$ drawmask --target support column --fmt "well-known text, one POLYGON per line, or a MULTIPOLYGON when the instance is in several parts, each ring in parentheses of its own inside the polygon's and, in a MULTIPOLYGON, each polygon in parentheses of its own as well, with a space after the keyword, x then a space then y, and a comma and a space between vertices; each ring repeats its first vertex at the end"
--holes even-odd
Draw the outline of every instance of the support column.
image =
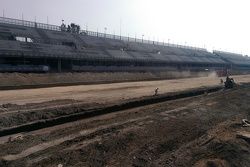
POLYGON ((58 72, 61 72, 61 59, 58 59, 58 72))
POLYGON ((26 63, 24 55, 23 58, 23 65, 27 64, 26 63))
POLYGON ((71 58, 70 63, 71 61, 70 67, 71 72, 73 69, 73 60, 71 58))
POLYGON ((44 65, 48 65, 47 62, 47 58, 44 58, 44 65))

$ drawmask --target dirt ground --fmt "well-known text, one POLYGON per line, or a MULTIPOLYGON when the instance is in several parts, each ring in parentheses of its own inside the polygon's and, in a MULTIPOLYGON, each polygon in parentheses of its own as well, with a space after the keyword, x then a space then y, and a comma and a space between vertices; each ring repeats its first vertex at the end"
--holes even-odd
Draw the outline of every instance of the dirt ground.
POLYGON ((52 166, 94 166, 134 166, 139 167, 150 166, 191 167, 189 166, 202 167, 243 167, 250 166, 250 143, 249 138, 238 137, 242 134, 246 136, 250 136, 250 127, 242 127, 242 119, 250 119, 250 86, 246 85, 238 88, 199 96, 145 106, 119 112, 104 115, 30 132, 0 138, 0 166, 52 166))
MULTIPOLYGON (((91 103, 95 102, 103 104, 118 102, 124 101, 132 98, 136 98, 144 96, 149 96, 153 95, 156 88, 159 88, 159 94, 171 92, 175 92, 195 88, 211 86, 220 85, 220 78, 213 76, 209 77, 191 78, 154 81, 130 82, 107 84, 87 85, 73 86, 55 87, 51 88, 29 89, 18 90, 0 91, 0 105, 9 103, 14 104, 18 104, 20 105, 30 103, 38 103, 55 100, 60 100, 71 99, 81 101, 85 103, 91 103)), ((250 75, 239 75, 233 77, 236 83, 243 83, 250 82, 250 75)))
MULTIPOLYGON (((250 127, 242 127, 242 119, 250 119, 250 85, 245 83, 250 83, 250 75, 232 76, 240 86, 232 90, 221 91, 209 94, 139 107, 114 113, 107 114, 34 131, 0 137, 0 166, 117 166, 168 166, 173 167, 177 166, 214 167, 241 167, 250 166, 250 138, 243 138, 238 136, 250 136, 250 127)), ((107 84, 69 86, 46 88, 0 91, 0 130, 7 128, 66 115, 84 111, 89 111, 95 108, 100 108, 111 105, 115 105, 135 99, 153 96, 155 88, 159 88, 159 95, 164 94, 220 85, 220 78, 213 76, 207 77, 151 81, 129 82, 107 84)))
MULTIPOLYGON (((44 120, 51 119, 71 114, 86 112, 90 110, 112 106, 143 98, 153 97, 155 88, 159 88, 159 96, 183 91, 201 88, 207 88, 213 86, 223 86, 219 84, 220 78, 212 77, 207 77, 179 79, 156 81, 151 81, 131 82, 108 84, 90 85, 72 86, 48 88, 15 90, 0 91, 0 130, 11 127, 18 126, 44 120)), ((235 81, 239 84, 250 82, 250 75, 245 75, 241 76, 234 76, 235 81)))

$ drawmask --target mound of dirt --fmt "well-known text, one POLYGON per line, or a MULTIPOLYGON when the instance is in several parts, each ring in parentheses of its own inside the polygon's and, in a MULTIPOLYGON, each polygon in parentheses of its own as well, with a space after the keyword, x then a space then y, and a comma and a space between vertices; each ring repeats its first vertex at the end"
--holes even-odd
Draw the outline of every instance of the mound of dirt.
POLYGON ((0 73, 0 87, 20 86, 29 85, 52 85, 50 84, 59 85, 75 84, 82 83, 80 84, 103 83, 121 82, 130 81, 138 81, 151 80, 170 79, 177 78, 198 77, 205 76, 214 75, 214 73, 202 72, 179 72, 156 72, 155 73, 149 72, 137 72, 133 73, 123 72, 115 72, 91 73, 87 72, 81 73, 57 73, 39 74, 35 74, 29 73, 31 74, 17 73, 0 73))
POLYGON ((188 164, 192 166, 199 167, 236 167, 243 166, 241 167, 250 166, 250 142, 238 137, 238 133, 245 133, 250 134, 250 127, 243 127, 241 123, 241 119, 237 117, 236 119, 226 121, 211 129, 206 134, 182 147, 176 150, 171 156, 176 157, 174 162, 179 166, 185 166, 188 164))

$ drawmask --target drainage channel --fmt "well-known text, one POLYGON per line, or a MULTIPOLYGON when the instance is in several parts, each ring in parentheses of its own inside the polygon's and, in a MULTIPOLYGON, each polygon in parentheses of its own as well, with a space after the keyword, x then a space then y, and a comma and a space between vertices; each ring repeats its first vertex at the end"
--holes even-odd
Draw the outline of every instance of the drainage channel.
POLYGON ((201 95, 205 93, 210 93, 218 91, 222 89, 222 87, 213 87, 209 88, 204 88, 193 90, 185 91, 174 94, 169 95, 169 94, 150 97, 146 97, 142 99, 138 99, 125 103, 123 103, 119 105, 110 106, 105 108, 95 109, 87 111, 84 111, 68 115, 62 116, 55 118, 44 120, 39 121, 26 124, 9 128, 7 128, 0 130, 0 137, 16 134, 17 133, 34 131, 37 130, 54 126, 67 123, 76 121, 96 116, 120 111, 134 108, 163 102, 173 100, 190 97, 201 95))

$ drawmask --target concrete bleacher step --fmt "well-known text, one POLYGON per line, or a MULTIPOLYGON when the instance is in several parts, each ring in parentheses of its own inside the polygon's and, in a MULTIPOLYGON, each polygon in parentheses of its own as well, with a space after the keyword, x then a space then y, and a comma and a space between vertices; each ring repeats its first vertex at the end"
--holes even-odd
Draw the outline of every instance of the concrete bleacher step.
POLYGON ((36 44, 32 43, 20 43, 21 48, 27 50, 29 50, 35 52, 39 52, 44 49, 43 48, 43 47, 40 46, 36 44))
POLYGON ((72 33, 72 36, 80 43, 85 46, 89 46, 88 45, 79 35, 80 34, 76 34, 72 33))
POLYGON ((115 57, 111 54, 104 48, 102 50, 103 54, 107 55, 111 58, 114 59, 115 57))
POLYGON ((133 57, 126 52, 125 51, 117 50, 108 50, 106 51, 110 53, 108 54, 111 54, 114 58, 123 59, 129 59, 130 60, 135 58, 133 57))
POLYGON ((44 30, 37 28, 36 29, 37 33, 39 34, 44 41, 46 43, 50 43, 50 39, 46 33, 45 34, 44 30))

